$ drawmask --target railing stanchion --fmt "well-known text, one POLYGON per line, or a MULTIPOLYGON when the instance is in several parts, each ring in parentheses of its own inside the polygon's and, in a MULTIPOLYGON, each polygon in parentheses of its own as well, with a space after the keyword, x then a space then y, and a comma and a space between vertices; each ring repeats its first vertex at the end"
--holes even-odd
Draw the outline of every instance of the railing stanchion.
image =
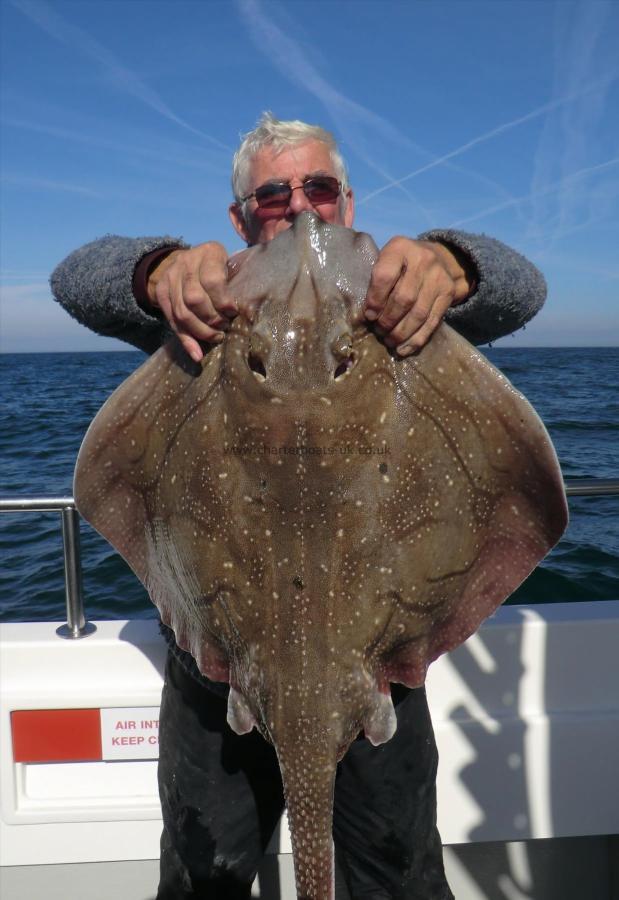
POLYGON ((82 576, 80 546, 79 517, 73 497, 16 497, 12 498, 0 498, 0 512, 40 512, 59 511, 61 515, 63 542, 66 612, 67 622, 56 630, 58 635, 65 638, 78 639, 86 636, 96 631, 96 625, 85 621, 82 587, 82 576))
POLYGON ((65 507, 61 510, 65 579, 65 588, 67 623, 56 630, 60 636, 74 639, 81 638, 95 630, 95 626, 85 621, 83 598, 79 524, 79 516, 75 507, 65 507))

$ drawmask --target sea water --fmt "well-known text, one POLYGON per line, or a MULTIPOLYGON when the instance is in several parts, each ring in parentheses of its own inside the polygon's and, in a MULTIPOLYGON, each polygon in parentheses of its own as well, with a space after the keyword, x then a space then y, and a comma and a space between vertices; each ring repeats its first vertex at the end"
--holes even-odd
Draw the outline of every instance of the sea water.
MULTIPOLYGON (((139 366, 146 356, 138 352, 4 354, 0 356, 1 407, 0 412, 0 497, 71 495, 75 459, 87 427, 110 392, 139 366)), ((564 477, 619 478, 619 348, 498 348, 483 351, 528 398, 547 426, 556 447, 564 477)), ((619 496, 570 498, 570 527, 559 544, 508 602, 527 603, 619 599, 619 496)), ((60 513, 0 513, 0 621, 64 620, 64 589, 60 513)), ((140 583, 117 553, 85 523, 81 525, 85 607, 89 619, 154 617, 156 613, 140 583)))

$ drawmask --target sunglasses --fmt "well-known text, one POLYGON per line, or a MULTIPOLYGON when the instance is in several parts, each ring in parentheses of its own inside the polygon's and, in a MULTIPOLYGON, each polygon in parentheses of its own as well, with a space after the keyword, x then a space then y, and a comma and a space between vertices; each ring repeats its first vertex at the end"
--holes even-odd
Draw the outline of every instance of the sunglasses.
POLYGON ((341 191, 342 185, 334 176, 312 176, 305 179, 302 185, 292 188, 288 182, 272 182, 264 184, 245 197, 241 198, 241 203, 255 197, 259 209, 285 209, 289 204, 293 191, 302 186, 305 195, 312 205, 317 205, 335 202, 341 191))

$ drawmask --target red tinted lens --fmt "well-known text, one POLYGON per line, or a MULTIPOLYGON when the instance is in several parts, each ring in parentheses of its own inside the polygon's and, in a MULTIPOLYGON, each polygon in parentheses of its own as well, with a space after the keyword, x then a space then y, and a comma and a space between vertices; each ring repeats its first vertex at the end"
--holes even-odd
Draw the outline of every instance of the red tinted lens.
POLYGON ((336 178, 328 176, 309 178, 302 186, 305 194, 312 204, 318 204, 335 201, 340 193, 340 185, 336 178))
POLYGON ((291 187, 286 183, 270 183, 257 188, 255 192, 255 197, 258 207, 269 209, 283 207, 287 207, 291 196, 291 187))
MULTIPOLYGON (((335 201, 340 193, 340 184, 336 178, 329 176, 317 176, 304 181, 302 188, 306 196, 312 204, 316 205, 335 201)), ((285 182, 279 183, 274 182, 265 184, 257 188, 254 195, 259 208, 270 210, 279 210, 287 207, 290 201, 292 190, 289 184, 285 182)))

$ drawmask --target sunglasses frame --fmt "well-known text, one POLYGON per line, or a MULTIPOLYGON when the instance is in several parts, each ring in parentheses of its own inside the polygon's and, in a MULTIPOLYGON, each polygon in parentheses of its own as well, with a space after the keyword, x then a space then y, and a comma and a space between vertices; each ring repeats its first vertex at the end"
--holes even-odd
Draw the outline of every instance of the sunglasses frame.
MULTIPOLYGON (((335 202, 342 192, 343 183, 334 177, 336 176, 319 175, 314 176, 309 176, 299 185, 294 188, 290 187, 290 182, 268 182, 256 188, 256 190, 246 196, 241 198, 239 202, 243 203, 253 198, 255 198, 259 208, 268 209, 268 206, 261 206, 260 201, 257 195, 263 188, 286 186, 288 194, 285 200, 282 200, 282 206, 289 203, 294 190, 302 188, 307 199, 314 205, 321 205, 322 203, 335 202), (319 204, 315 204, 311 197, 307 194, 306 187, 313 182, 321 180, 331 182, 337 185, 337 191, 332 198, 323 201, 319 204)), ((282 191, 282 198, 285 196, 282 191)))

